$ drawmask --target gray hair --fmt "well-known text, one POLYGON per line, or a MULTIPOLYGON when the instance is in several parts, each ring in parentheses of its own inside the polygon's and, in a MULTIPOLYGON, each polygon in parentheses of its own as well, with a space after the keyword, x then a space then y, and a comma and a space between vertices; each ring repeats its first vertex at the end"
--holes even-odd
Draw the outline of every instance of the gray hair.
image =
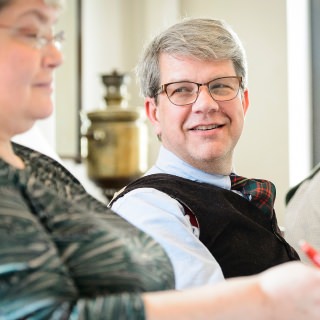
POLYGON ((247 63, 245 51, 240 40, 235 32, 224 21, 220 20, 193 18, 188 18, 170 27, 155 37, 145 49, 136 67, 136 72, 138 80, 140 84, 140 88, 142 96, 156 97, 158 88, 160 87, 160 78, 159 57, 162 53, 166 53, 170 55, 179 55, 192 57, 202 60, 232 60, 237 76, 242 76, 242 89, 246 88, 247 82, 247 63))

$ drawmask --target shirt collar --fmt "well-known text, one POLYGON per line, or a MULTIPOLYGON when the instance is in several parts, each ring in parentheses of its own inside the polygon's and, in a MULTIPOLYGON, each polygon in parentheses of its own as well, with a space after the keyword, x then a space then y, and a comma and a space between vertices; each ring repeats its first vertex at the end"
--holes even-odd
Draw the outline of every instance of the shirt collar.
POLYGON ((146 174, 162 173, 166 173, 174 175, 194 181, 206 183, 210 184, 226 189, 231 190, 231 185, 229 176, 213 174, 207 173, 190 165, 182 160, 173 153, 161 145, 158 157, 156 163, 146 174))

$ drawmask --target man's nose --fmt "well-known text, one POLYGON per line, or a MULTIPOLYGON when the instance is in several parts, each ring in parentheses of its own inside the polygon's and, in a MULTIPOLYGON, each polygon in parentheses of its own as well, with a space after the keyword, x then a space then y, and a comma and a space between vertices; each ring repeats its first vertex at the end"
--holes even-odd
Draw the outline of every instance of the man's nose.
POLYGON ((201 85, 199 88, 198 96, 196 101, 194 102, 193 106, 193 110, 196 111, 200 111, 207 112, 211 110, 217 110, 219 109, 219 105, 212 97, 209 91, 209 89, 207 85, 201 85))

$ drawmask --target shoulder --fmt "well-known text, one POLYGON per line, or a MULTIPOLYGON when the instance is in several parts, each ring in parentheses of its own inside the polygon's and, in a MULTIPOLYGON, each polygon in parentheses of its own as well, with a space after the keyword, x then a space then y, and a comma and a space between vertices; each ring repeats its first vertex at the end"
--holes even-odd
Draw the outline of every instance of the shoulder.
POLYGON ((14 150, 23 160, 25 162, 26 168, 25 174, 27 179, 34 184, 36 184, 40 187, 50 187, 52 191, 59 195, 70 198, 81 198, 85 196, 86 192, 84 188, 77 178, 65 167, 60 163, 54 159, 47 156, 39 152, 24 146, 13 143, 14 150))
MULTIPOLYGON (((174 175, 163 173, 158 173, 154 174, 149 174, 138 179, 137 179, 126 186, 118 192, 114 196, 110 203, 111 204, 116 201, 120 198, 125 196, 128 193, 138 189, 146 189, 157 190, 162 193, 171 196, 174 194, 173 190, 179 190, 186 187, 190 189, 200 184, 199 183, 191 180, 174 175)), ((139 191, 138 193, 146 191, 139 191)), ((159 193, 156 192, 156 194, 161 194, 159 193)))
POLYGON ((152 207, 158 208, 159 210, 163 210, 168 211, 177 210, 181 211, 182 207, 180 203, 165 192, 152 188, 146 187, 142 187, 126 192, 122 197, 117 197, 109 203, 109 207, 116 208, 127 208, 134 211, 152 207))
POLYGON ((287 205, 292 200, 297 197, 297 194, 299 194, 299 198, 301 197, 301 193, 311 192, 309 191, 315 190, 319 191, 320 189, 320 162, 318 165, 314 167, 310 174, 304 179, 296 185, 290 189, 286 195, 285 201, 287 205))

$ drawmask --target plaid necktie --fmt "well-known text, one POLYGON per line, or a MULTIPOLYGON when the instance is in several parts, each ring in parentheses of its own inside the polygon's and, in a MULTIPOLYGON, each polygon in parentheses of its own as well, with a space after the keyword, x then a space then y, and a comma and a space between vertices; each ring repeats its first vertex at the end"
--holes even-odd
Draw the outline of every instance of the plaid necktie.
POLYGON ((239 176, 232 173, 230 176, 231 182, 231 189, 239 191, 242 195, 263 211, 266 214, 270 216, 272 215, 276 193, 276 189, 272 182, 266 180, 256 179, 250 179, 239 176))

